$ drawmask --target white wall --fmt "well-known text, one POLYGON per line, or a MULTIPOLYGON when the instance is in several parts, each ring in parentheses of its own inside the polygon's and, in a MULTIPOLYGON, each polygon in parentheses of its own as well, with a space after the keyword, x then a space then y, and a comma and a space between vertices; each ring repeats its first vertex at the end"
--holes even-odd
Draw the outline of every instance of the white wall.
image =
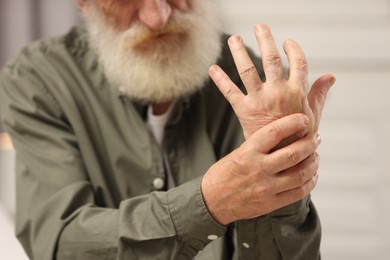
POLYGON ((73 0, 0 0, 0 66, 4 65, 5 61, 16 54, 20 48, 29 42, 38 38, 61 34, 67 31, 71 25, 80 20, 78 15, 77 8, 73 0))
MULTIPOLYGON (((390 226, 386 223, 390 216, 389 202, 390 198, 390 117, 388 113, 390 105, 387 101, 390 97, 390 50, 390 0, 265 0, 253 0, 235 1, 217 0, 223 14, 223 26, 228 32, 240 34, 251 47, 256 50, 256 43, 252 31, 254 25, 258 22, 265 22, 270 26, 280 48, 284 39, 292 38, 298 41, 303 47, 309 60, 312 80, 322 74, 329 72, 336 74, 337 82, 329 96, 320 131, 323 140, 320 150, 321 158, 320 181, 313 195, 323 223, 323 258, 334 260, 377 260, 388 259, 390 226)), ((72 0, 0 0, 0 66, 25 43, 35 38, 65 32, 70 25, 79 19, 72 0)), ((6 252, 10 247, 4 248, 4 244, 0 243, 0 252, 6 252)), ((0 201, 13 197, 9 194, 0 196, 0 201)), ((1 180, 0 185, 12 185, 1 180)), ((12 178, 2 176, 3 180, 12 178)), ((22 259, 16 257, 8 259, 22 259)))

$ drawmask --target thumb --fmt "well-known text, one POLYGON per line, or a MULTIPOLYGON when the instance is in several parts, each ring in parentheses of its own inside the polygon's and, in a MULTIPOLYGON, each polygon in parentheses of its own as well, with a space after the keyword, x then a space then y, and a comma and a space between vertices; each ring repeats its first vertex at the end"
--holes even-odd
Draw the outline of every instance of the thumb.
POLYGON ((327 75, 322 76, 315 81, 312 86, 307 96, 309 104, 315 118, 315 130, 318 130, 319 124, 321 117, 323 108, 326 100, 327 94, 329 90, 334 84, 336 80, 334 76, 330 74, 325 74, 327 75))

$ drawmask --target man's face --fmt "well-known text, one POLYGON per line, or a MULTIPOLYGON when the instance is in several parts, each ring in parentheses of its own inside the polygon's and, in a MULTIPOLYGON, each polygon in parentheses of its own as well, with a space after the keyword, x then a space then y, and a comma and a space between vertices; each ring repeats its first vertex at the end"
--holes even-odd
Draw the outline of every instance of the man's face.
POLYGON ((122 32, 133 28, 133 33, 131 33, 124 44, 129 48, 132 48, 137 51, 146 53, 150 50, 167 52, 167 49, 161 50, 157 50, 154 48, 160 48, 175 42, 181 43, 185 40, 188 28, 184 28, 178 24, 173 24, 172 17, 174 12, 186 13, 191 11, 191 4, 192 0, 88 0, 93 2, 93 7, 89 6, 89 9, 94 8, 103 16, 107 24, 114 30, 118 32, 122 32))
POLYGON ((88 2, 83 8, 87 22, 87 26, 91 37, 91 41, 98 53, 101 63, 104 67, 107 78, 127 95, 139 100, 149 102, 163 102, 191 94, 199 88, 208 77, 207 68, 216 62, 220 51, 218 23, 213 12, 213 0, 88 0, 79 0, 88 2))
POLYGON ((93 0, 100 11, 104 14, 106 18, 112 26, 120 30, 127 29, 135 22, 139 22, 153 30, 157 30, 162 29, 170 18, 173 10, 178 10, 185 13, 191 9, 191 0, 114 0, 93 0))

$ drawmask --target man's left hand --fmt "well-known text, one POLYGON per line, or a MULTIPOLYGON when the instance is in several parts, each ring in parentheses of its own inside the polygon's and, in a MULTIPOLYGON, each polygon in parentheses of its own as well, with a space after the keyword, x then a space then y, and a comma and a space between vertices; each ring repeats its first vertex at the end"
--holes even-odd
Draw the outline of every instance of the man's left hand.
MULTIPOLYGON (((285 78, 283 66, 281 57, 277 49, 272 35, 268 27, 264 24, 260 24, 255 27, 255 33, 259 46, 262 58, 266 81, 262 82, 255 66, 250 57, 242 40, 239 36, 231 36, 228 41, 238 72, 247 91, 247 95, 243 94, 239 88, 235 85, 221 68, 216 65, 212 66, 209 71, 211 77, 217 86, 232 106, 242 126, 245 138, 248 139, 254 132, 275 120, 294 113, 303 113, 308 116, 312 124, 310 132, 315 133, 318 129, 320 119, 328 90, 335 83, 335 78, 329 74, 323 76, 316 80, 308 94, 308 65, 307 60, 300 46, 292 40, 285 41, 284 46, 284 50, 286 54, 290 65, 288 79, 285 78)), ((300 133, 304 135, 308 133, 300 133)))

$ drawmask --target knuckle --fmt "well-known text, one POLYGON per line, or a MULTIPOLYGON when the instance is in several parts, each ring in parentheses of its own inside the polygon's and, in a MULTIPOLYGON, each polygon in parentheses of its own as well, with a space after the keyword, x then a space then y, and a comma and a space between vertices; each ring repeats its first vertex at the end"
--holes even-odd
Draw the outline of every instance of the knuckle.
POLYGON ((316 136, 313 136, 310 140, 310 147, 313 152, 317 149, 318 145, 319 145, 318 140, 316 136))
POLYGON ((255 65, 253 64, 250 65, 239 71, 239 74, 241 78, 246 78, 251 77, 257 74, 257 69, 255 65))
POLYGON ((236 93, 232 87, 229 87, 226 91, 225 95, 228 100, 230 101, 232 98, 236 93))
POLYGON ((273 140, 273 141, 277 140, 281 140, 282 138, 282 130, 278 127, 274 125, 270 124, 267 130, 267 136, 273 140))
POLYGON ((272 191, 272 187, 268 184, 264 184, 266 185, 256 185, 253 187, 252 194, 255 197, 260 197, 269 196, 269 195, 272 191))
POLYGON ((289 149, 289 150, 286 151, 285 160, 290 163, 294 165, 298 163, 299 161, 300 163, 300 157, 298 152, 294 150, 289 149))
POLYGON ((318 163, 319 163, 321 159, 321 157, 319 153, 317 152, 314 153, 315 159, 318 163))
POLYGON ((240 102, 240 93, 237 89, 235 85, 231 84, 226 86, 223 92, 222 92, 226 99, 232 106, 234 108, 236 104, 240 102))
POLYGON ((308 64, 307 60, 303 57, 298 57, 294 59, 294 65, 295 69, 302 71, 308 71, 308 64))
POLYGON ((269 65, 281 65, 282 61, 280 55, 279 55, 275 53, 276 54, 271 54, 267 55, 263 58, 263 62, 269 65))
POLYGON ((240 148, 236 150, 235 151, 233 158, 234 165, 237 166, 237 169, 246 169, 249 164, 247 164, 247 161, 250 156, 253 152, 253 145, 249 142, 247 142, 243 144, 245 145, 240 146, 240 148))
POLYGON ((295 174, 295 179, 297 186, 301 186, 305 183, 307 174, 307 170, 305 169, 300 169, 296 175, 295 174))
POLYGON ((317 169, 319 168, 320 160, 320 156, 316 151, 314 154, 314 162, 316 166, 316 170, 317 169))

